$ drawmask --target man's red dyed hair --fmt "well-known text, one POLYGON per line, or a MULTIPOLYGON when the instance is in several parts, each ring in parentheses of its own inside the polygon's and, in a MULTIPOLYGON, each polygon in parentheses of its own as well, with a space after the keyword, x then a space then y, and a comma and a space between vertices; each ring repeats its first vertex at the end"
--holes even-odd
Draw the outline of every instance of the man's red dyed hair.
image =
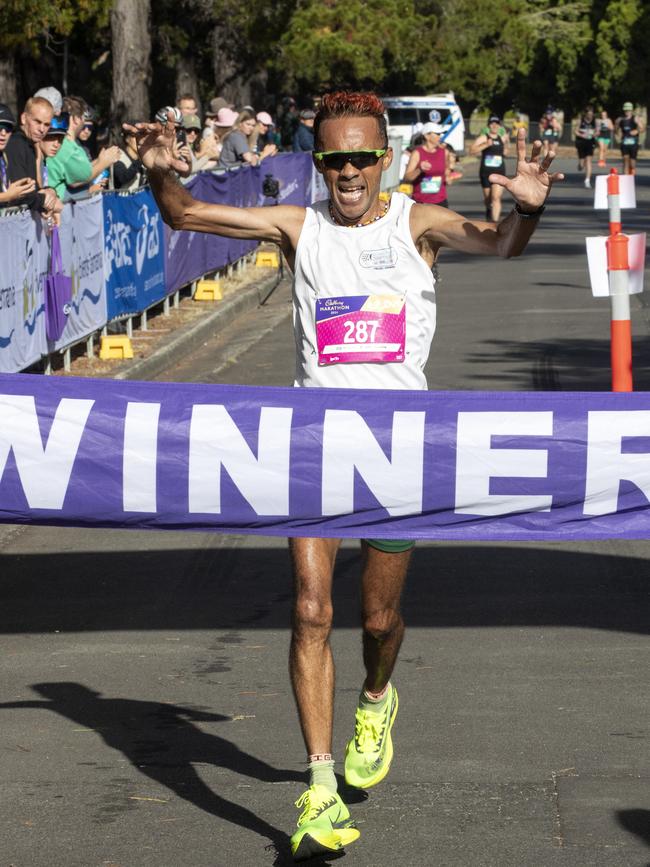
POLYGON ((377 120, 380 136, 385 147, 388 143, 384 103, 375 93, 369 92, 335 91, 324 95, 314 121, 314 135, 316 144, 319 144, 319 131, 321 123, 326 120, 348 117, 373 117, 377 120))

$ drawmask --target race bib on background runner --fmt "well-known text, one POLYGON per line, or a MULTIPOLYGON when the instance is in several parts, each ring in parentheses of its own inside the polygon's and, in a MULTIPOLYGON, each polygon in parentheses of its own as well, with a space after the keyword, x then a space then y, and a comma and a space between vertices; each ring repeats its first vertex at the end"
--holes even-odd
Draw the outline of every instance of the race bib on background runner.
POLYGON ((500 168, 503 163, 503 156, 496 154, 488 154, 485 158, 485 166, 489 168, 500 168))
POLYGON ((438 176, 434 176, 432 177, 428 177, 421 180, 420 188, 422 193, 427 193, 434 194, 440 192, 442 184, 442 177, 438 176))
POLYGON ((623 139, 623 145, 630 146, 636 145, 638 142, 638 138, 633 136, 625 136, 623 139))
POLYGON ((343 363, 379 362, 403 362, 405 355, 406 319, 405 295, 360 295, 316 299, 316 333, 319 365, 343 363))

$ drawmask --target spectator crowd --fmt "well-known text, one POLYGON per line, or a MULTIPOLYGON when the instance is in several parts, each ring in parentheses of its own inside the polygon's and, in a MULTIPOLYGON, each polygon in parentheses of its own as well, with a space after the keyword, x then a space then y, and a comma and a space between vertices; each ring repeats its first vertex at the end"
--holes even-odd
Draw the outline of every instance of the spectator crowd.
MULTIPOLYGON (((98 122, 96 113, 81 96, 64 96, 52 86, 40 89, 27 100, 18 120, 7 105, 0 103, 0 210, 25 205, 55 223, 65 201, 108 189, 132 191, 146 184, 146 173, 138 155, 134 136, 123 130, 118 142, 111 143, 109 129, 98 122)), ((155 118, 175 125, 177 155, 187 168, 179 173, 183 178, 202 170, 229 169, 247 164, 255 166, 279 151, 310 152, 314 148, 314 106, 299 107, 294 99, 286 96, 277 108, 277 121, 267 110, 258 111, 251 105, 236 106, 221 96, 211 99, 202 117, 196 97, 186 92, 179 97, 175 105, 160 109, 155 118)), ((414 131, 414 137, 402 157, 402 178, 414 185, 414 197, 446 205, 446 186, 461 176, 453 149, 440 138, 443 131, 439 124, 431 123, 414 131), (426 172, 436 162, 430 173, 442 186, 434 191, 426 172)), ((625 171, 634 173, 642 123, 635 117, 631 103, 624 103, 622 116, 613 122, 603 110, 597 120, 590 106, 583 112, 575 135, 580 169, 585 171, 585 186, 590 186, 592 153, 598 145, 598 164, 603 166, 615 136, 620 136, 625 171)), ((498 115, 493 115, 470 149, 486 168, 483 183, 488 219, 499 219, 500 198, 486 178, 502 169, 508 149, 508 135, 498 115)), ((538 133, 545 151, 556 145, 561 135, 561 121, 550 105, 540 120, 538 133)), ((523 124, 521 114, 512 131, 523 124)))
MULTIPOLYGON (((26 206, 54 223, 65 202, 107 189, 133 191, 146 184, 146 172, 139 158, 134 136, 125 130, 117 143, 111 143, 109 130, 98 122, 96 113, 81 96, 62 96, 55 87, 43 87, 27 100, 18 119, 6 104, 0 102, 0 213, 7 208, 26 206)), ((197 101, 192 94, 182 94, 175 105, 160 110, 156 117, 162 117, 175 126, 177 155, 188 169, 178 174, 185 177, 202 170, 229 169, 243 165, 258 165, 267 157, 282 151, 304 152, 313 150, 313 127, 315 112, 311 107, 299 110, 293 98, 286 98, 279 107, 280 119, 277 123, 268 111, 257 111, 250 104, 238 107, 221 97, 212 98, 202 119, 197 101)))

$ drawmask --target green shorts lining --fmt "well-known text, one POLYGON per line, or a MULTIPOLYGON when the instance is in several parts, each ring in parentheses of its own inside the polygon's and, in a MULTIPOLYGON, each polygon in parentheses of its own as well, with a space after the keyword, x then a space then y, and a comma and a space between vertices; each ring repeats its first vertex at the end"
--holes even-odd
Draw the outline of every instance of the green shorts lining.
POLYGON ((415 540, 380 539, 366 539, 367 544, 376 549, 386 553, 399 553, 406 552, 416 545, 415 540))

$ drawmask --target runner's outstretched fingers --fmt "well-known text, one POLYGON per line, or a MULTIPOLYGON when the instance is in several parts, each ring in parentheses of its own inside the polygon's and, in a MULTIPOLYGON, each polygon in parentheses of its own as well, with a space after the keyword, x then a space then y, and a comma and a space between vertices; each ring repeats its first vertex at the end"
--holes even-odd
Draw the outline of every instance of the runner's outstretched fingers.
POLYGON ((550 174, 549 170, 555 156, 555 151, 549 151, 548 155, 539 160, 543 144, 538 140, 533 142, 530 159, 526 155, 525 130, 519 130, 517 136, 517 164, 515 178, 508 178, 503 175, 493 174, 488 177, 490 182, 504 187, 513 197, 524 212, 535 212, 543 206, 550 192, 553 183, 564 179, 564 174, 558 172, 550 174))
POLYGON ((179 158, 176 137, 176 129, 173 123, 168 121, 164 126, 158 122, 150 123, 123 124, 123 130, 135 136, 140 157, 148 169, 170 170, 185 173, 187 169, 187 163, 179 158), (147 154, 149 159, 144 159, 147 154))

